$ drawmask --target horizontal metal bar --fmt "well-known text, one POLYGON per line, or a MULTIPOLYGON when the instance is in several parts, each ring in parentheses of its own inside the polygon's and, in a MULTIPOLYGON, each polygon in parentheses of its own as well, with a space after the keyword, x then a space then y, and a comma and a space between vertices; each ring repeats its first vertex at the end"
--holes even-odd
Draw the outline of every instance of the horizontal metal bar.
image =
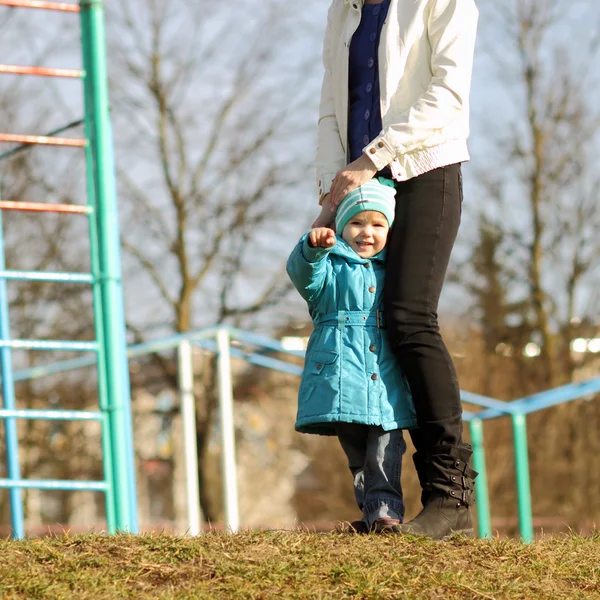
POLYGON ((78 411, 56 410, 22 409, 11 410, 7 409, 0 409, 0 419, 12 418, 23 419, 35 419, 57 421, 67 420, 78 421, 90 421, 94 420, 98 421, 102 420, 102 413, 95 411, 78 411))
POLYGON ((476 414, 470 411, 464 410, 463 409, 462 417, 464 421, 469 422, 478 417, 478 414, 476 414))
MULTIPOLYGON (((187 340, 193 341, 214 336, 218 328, 213 327, 184 334, 178 334, 161 339, 129 346, 127 352, 129 358, 153 353, 177 347, 182 341, 187 340)), ((95 354, 90 356, 82 357, 55 362, 49 365, 38 366, 14 372, 14 381, 22 381, 32 379, 37 379, 48 375, 66 371, 74 370, 95 365, 97 359, 95 354)))
POLYGON ((0 74, 31 75, 68 78, 81 78, 85 75, 82 70, 55 68, 51 68, 31 66, 12 65, 0 64, 0 74))
POLYGON ((0 142, 15 143, 19 143, 33 145, 47 145, 54 146, 77 147, 85 147, 87 143, 86 139, 52 137, 4 133, 0 133, 0 142))
POLYGON ((229 328, 229 331, 232 338, 237 341, 242 341, 279 352, 304 358, 305 352, 300 350, 291 350, 287 349, 277 340, 235 328, 229 328))
POLYGON ((557 405, 600 393, 600 376, 586 381, 573 383, 518 399, 513 404, 526 414, 551 407, 557 405))
POLYGON ((49 281, 60 282, 83 283, 93 284, 94 280, 92 274, 82 273, 71 273, 49 272, 25 271, 7 270, 5 271, 0 271, 0 279, 12 280, 35 281, 49 281))
MULTIPOLYGON (((53 137, 68 130, 81 125, 84 123, 84 119, 79 119, 53 130, 45 135, 48 137, 53 137)), ((17 154, 22 151, 30 148, 31 146, 26 144, 22 144, 14 148, 1 154, 0 155, 0 161, 17 154)))
POLYGON ((57 204, 28 202, 20 201, 0 201, 0 210, 10 210, 32 212, 64 213, 83 214, 91 214, 93 211, 92 207, 84 205, 57 204))
POLYGON ((515 408, 514 403, 501 401, 491 398, 470 392, 461 390, 460 395, 462 401, 471 404, 485 408, 492 408, 504 414, 522 413, 522 411, 515 408))
POLYGON ((107 491, 109 487, 107 483, 103 481, 86 481, 64 480, 22 480, 0 479, 0 489, 22 488, 30 489, 76 491, 107 491))
POLYGON ((44 340, 0 340, 0 347, 9 347, 15 349, 51 350, 80 351, 95 351, 99 348, 97 342, 93 341, 89 342, 73 341, 62 341, 58 340, 54 341, 44 340))
MULTIPOLYGON (((263 367, 300 376, 302 375, 303 367, 299 365, 295 365, 284 361, 261 354, 251 353, 247 353, 240 349, 235 347, 230 347, 231 357, 243 359, 252 364, 263 367)), ((215 353, 218 351, 216 342, 212 340, 195 341, 194 344, 215 353)))
POLYGON ((78 4, 55 2, 36 0, 0 0, 0 6, 16 7, 41 9, 65 12, 79 12, 80 8, 78 4))

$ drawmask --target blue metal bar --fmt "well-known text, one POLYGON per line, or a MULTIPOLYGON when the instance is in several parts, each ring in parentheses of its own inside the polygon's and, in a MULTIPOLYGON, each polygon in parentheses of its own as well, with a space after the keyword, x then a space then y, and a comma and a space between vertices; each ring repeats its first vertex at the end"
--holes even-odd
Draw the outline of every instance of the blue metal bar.
POLYGON ((29 419, 52 420, 66 420, 79 421, 102 420, 102 413, 93 411, 78 411, 56 410, 20 409, 12 410, 4 409, 0 409, 0 419, 29 419))
POLYGON ((460 391, 461 401, 485 408, 494 409, 506 415, 513 414, 516 410, 511 402, 505 402, 501 401, 481 395, 466 391, 460 391))
POLYGON ((303 351, 291 350, 284 348, 281 342, 261 335, 252 333, 235 328, 228 328, 228 329, 233 340, 239 340, 279 352, 300 357, 304 357, 305 352, 303 351))
MULTIPOLYGON (((215 335, 216 328, 209 328, 201 330, 169 336, 162 339, 142 343, 130 346, 127 351, 127 357, 133 358, 174 348, 178 346, 180 342, 186 340, 193 341, 211 337, 215 335)), ((53 363, 48 365, 41 365, 14 372, 14 380, 17 381, 36 379, 61 372, 78 369, 95 365, 97 361, 96 355, 91 355, 53 363)))
POLYGON ((4 488, 15 489, 13 488, 30 489, 54 490, 85 491, 106 491, 108 487, 107 482, 95 481, 56 480, 26 480, 0 479, 0 489, 4 488))
MULTIPOLYGON (((302 375, 303 368, 298 365, 294 365, 281 360, 269 357, 264 355, 252 353, 246 353, 233 345, 230 349, 230 353, 232 357, 243 359, 252 364, 288 373, 299 376, 302 375)), ((217 344, 212 340, 194 342, 194 345, 199 346, 212 352, 217 353, 217 344)))
POLYGON ((83 273, 70 273, 48 272, 25 271, 17 270, 0 270, 0 278, 8 280, 41 281, 80 283, 93 283, 93 278, 91 274, 83 273))
MULTIPOLYGON (((3 403, 4 409, 15 410, 15 395, 11 348, 7 345, 1 345, 0 350, 2 381, 3 403)), ((16 421, 9 417, 5 422, 7 463, 8 481, 17 481, 21 478, 19 462, 18 439, 16 421)), ((20 490, 10 487, 9 493, 11 508, 11 521, 14 538, 24 538, 24 527, 22 498, 20 490)), ((0 341, 4 342, 10 340, 9 308, 6 281, 0 278, 0 341)), ((0 209, 0 270, 5 270, 5 259, 2 212, 0 209)))
POLYGON ((478 417, 479 412, 478 414, 471 412, 472 411, 463 410, 462 417, 464 421, 469 422, 478 417))
POLYGON ((97 342, 66 341, 31 340, 0 340, 0 347, 5 347, 17 349, 52 350, 77 351, 97 351, 97 342))
POLYGON ((600 376, 586 381, 568 384, 549 390, 527 396, 517 400, 512 403, 519 412, 526 414, 567 402, 579 399, 586 396, 600 393, 600 376))

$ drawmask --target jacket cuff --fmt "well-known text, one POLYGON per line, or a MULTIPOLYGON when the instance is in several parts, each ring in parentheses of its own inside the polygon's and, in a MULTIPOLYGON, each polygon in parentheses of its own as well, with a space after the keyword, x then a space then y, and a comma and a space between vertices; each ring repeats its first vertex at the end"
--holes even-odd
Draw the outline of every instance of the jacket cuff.
POLYGON ((329 193, 331 188, 332 182, 336 174, 336 173, 331 174, 327 173, 322 175, 318 178, 319 200, 319 204, 322 204, 322 201, 325 195, 329 193))
POLYGON ((396 154, 385 139, 383 135, 381 135, 376 138, 368 145, 363 150, 363 154, 367 156, 373 163, 378 171, 388 166, 396 158, 396 154))
POLYGON ((305 235, 302 245, 302 254, 305 259, 308 263, 313 263, 317 262, 327 256, 333 247, 326 248, 320 247, 312 247, 309 242, 308 234, 305 235))

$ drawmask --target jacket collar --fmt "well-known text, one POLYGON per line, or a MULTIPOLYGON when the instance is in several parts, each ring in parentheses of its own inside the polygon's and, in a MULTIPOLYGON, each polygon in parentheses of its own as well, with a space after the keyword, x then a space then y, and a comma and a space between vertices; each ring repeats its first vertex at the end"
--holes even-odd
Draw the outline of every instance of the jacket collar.
POLYGON ((375 261, 379 261, 384 262, 387 254, 387 248, 385 248, 378 254, 368 259, 360 257, 341 236, 336 236, 336 244, 332 247, 331 253, 342 257, 351 262, 363 264, 375 261))

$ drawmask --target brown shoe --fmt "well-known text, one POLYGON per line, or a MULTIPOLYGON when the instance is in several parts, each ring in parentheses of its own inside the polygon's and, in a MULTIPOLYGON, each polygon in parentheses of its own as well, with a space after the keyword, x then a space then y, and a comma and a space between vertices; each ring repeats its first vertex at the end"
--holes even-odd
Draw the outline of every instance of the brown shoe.
POLYGON ((371 526, 371 531, 376 533, 380 533, 393 531, 393 528, 398 526, 401 524, 400 520, 392 518, 377 518, 371 526))

